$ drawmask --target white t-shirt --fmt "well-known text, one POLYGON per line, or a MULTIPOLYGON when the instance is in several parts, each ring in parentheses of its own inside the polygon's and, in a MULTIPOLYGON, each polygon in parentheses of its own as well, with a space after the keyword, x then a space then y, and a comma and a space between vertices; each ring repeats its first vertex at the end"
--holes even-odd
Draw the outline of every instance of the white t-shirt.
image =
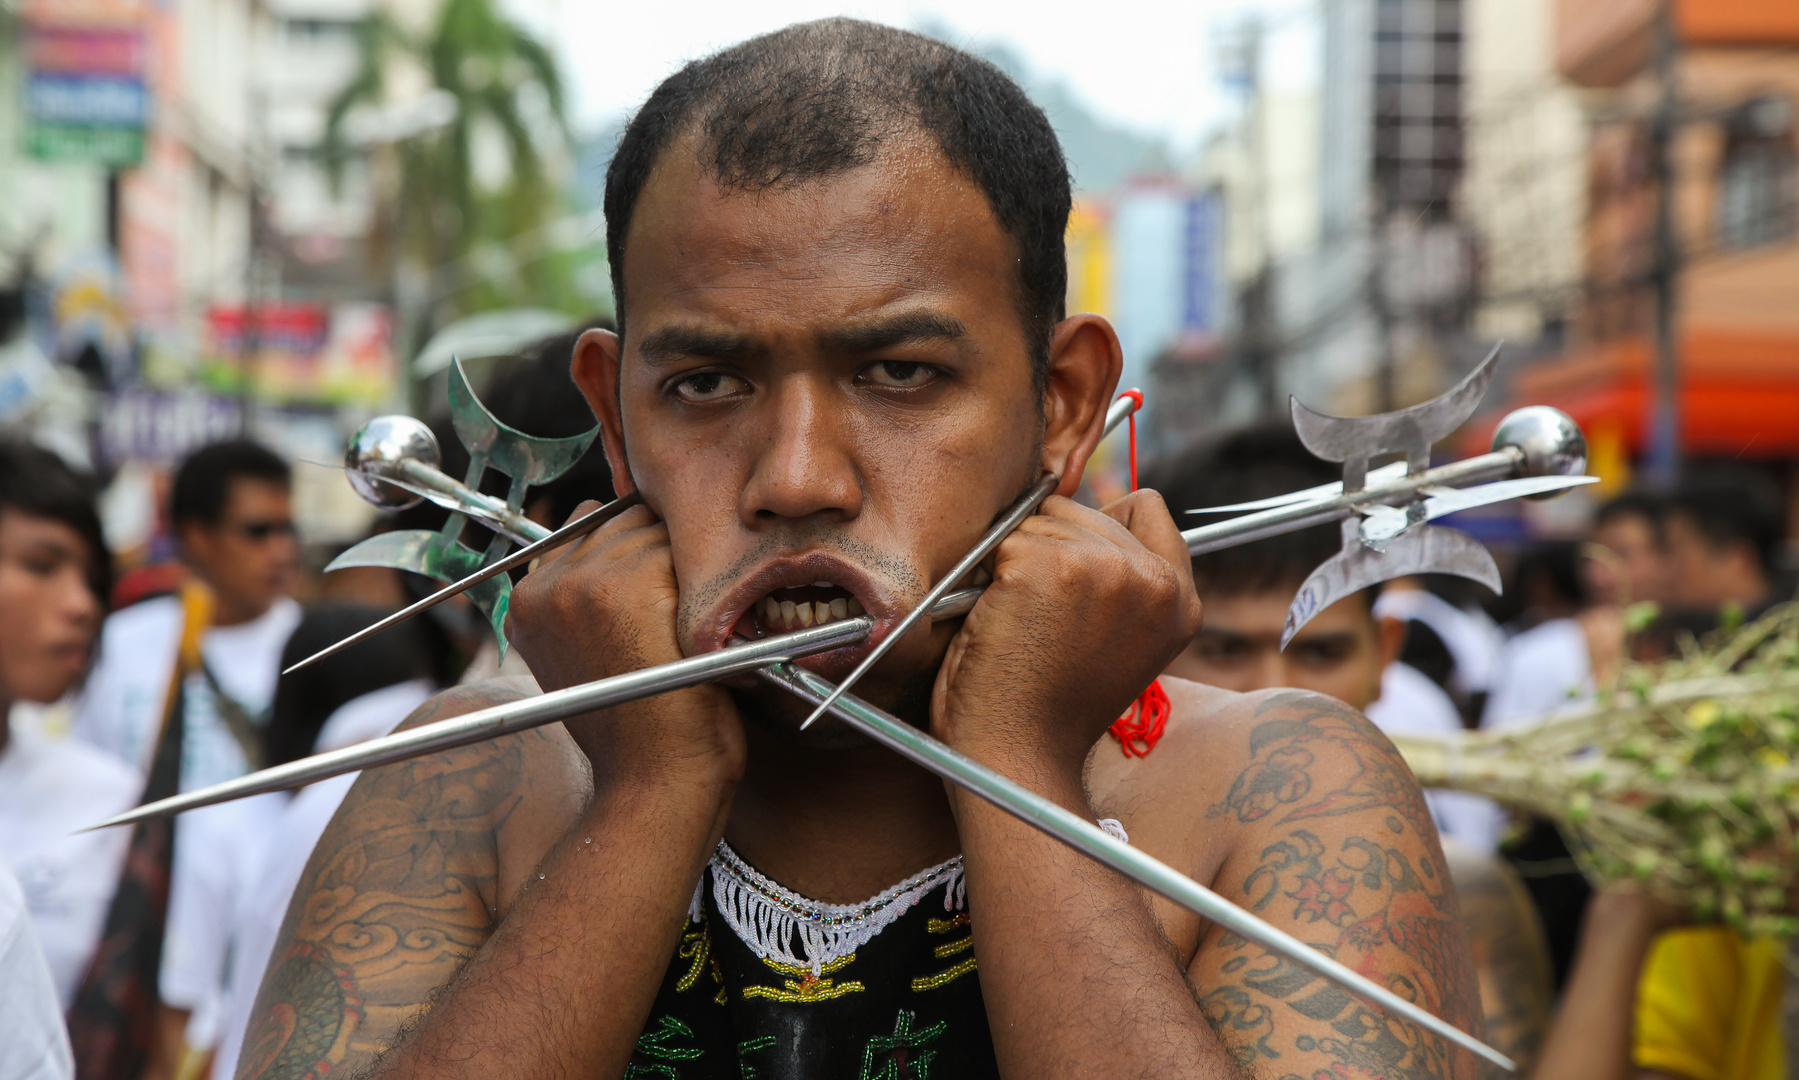
POLYGON ((1506 645, 1495 684, 1487 703, 1481 725, 1483 729, 1496 730, 1526 725, 1589 702, 1595 693, 1586 635, 1579 621, 1569 618, 1548 621, 1513 637, 1506 645))
POLYGON ((0 864, 0 1080, 69 1080, 74 1074, 73 1058, 51 974, 37 941, 20 887, 4 864, 0 864))
MULTIPOLYGON (((1421 672, 1406 664, 1394 662, 1382 671, 1381 697, 1366 708, 1366 717, 1384 732, 1391 734, 1458 735, 1464 730, 1458 710, 1445 691, 1421 672)), ((1475 850, 1490 852, 1496 849, 1504 824, 1504 812, 1491 799, 1463 792, 1432 789, 1424 794, 1440 832, 1475 850)))
MULTIPOLYGON (((233 919, 231 959, 216 1022, 207 1027, 199 1015, 190 1022, 187 1042, 194 1046, 218 1045, 211 1075, 234 1076, 245 1030, 266 968, 295 889, 317 842, 360 773, 350 773, 315 783, 297 792, 260 837, 248 886, 239 893, 233 919)), ((337 749, 387 734, 436 691, 432 682, 420 679, 394 685, 361 696, 343 705, 327 720, 315 742, 314 753, 337 749)))
MULTIPOLYGON (((179 646, 183 610, 178 596, 150 599, 111 615, 104 626, 96 665, 88 681, 72 729, 76 735, 146 770, 150 763, 179 646)), ((256 718, 266 718, 279 674, 281 650, 302 616, 299 604, 283 596, 260 618, 238 625, 210 628, 202 638, 201 653, 222 689, 256 718)), ((205 677, 197 673, 187 680, 181 790, 189 790, 232 779, 248 771, 248 761, 218 711, 205 677)))
POLYGON ((1372 611, 1376 618, 1392 618, 1423 623, 1436 633, 1451 655, 1454 665, 1452 680, 1458 693, 1489 692, 1505 643, 1502 632, 1484 612, 1459 608, 1423 589, 1386 588, 1376 600, 1372 611))
POLYGON ((93 954, 117 883, 131 830, 123 827, 84 833, 76 831, 137 805, 144 782, 135 769, 110 754, 74 739, 51 739, 22 724, 14 726, 0 757, 0 860, 16 874, 63 1007, 69 1004, 93 954))
POLYGON ((190 1011, 188 1045, 207 1046, 211 1040, 197 1041, 193 1037, 215 1029, 232 943, 232 921, 241 897, 254 888, 255 874, 274 827, 292 796, 286 792, 271 792, 183 813, 177 828, 168 912, 159 977, 159 991, 164 1004, 190 1011))

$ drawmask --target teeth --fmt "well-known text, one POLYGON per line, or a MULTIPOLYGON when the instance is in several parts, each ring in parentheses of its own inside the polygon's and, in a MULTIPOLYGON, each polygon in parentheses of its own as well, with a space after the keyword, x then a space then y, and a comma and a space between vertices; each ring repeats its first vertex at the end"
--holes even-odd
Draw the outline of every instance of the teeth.
POLYGON ((842 619, 846 617, 848 612, 848 604, 845 598, 839 598, 832 600, 829 604, 830 617, 836 619, 842 619))
POLYGON ((826 581, 816 581, 812 583, 814 587, 819 587, 826 588, 833 587, 833 583, 826 581))
POLYGON ((764 621, 771 629, 778 625, 780 618, 780 607, 779 602, 770 597, 765 600, 764 607, 764 621))
POLYGON ((796 605, 790 601, 780 602, 779 612, 782 624, 786 628, 791 629, 796 621, 796 605))
POLYGON ((854 616, 860 616, 864 614, 865 610, 862 604, 854 596, 847 599, 846 608, 849 615, 854 616))
POLYGON ((799 622, 802 627, 810 627, 813 623, 813 604, 804 602, 796 605, 796 612, 799 622))

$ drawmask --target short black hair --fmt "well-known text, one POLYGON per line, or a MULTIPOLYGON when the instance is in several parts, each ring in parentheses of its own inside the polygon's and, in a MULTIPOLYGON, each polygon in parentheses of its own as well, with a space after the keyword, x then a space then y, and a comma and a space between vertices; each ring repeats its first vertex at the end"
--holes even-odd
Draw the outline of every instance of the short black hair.
MULTIPOLYGON (((300 670, 279 676, 268 722, 262 732, 265 766, 279 765, 311 754, 319 731, 334 712, 349 701, 385 687, 432 675, 432 656, 417 619, 397 625, 300 670)), ((389 612, 368 605, 324 604, 306 612, 284 646, 281 659, 283 669, 376 622, 389 612)))
POLYGON ((97 486, 92 478, 70 467, 59 456, 36 446, 11 439, 0 439, 0 515, 10 510, 63 524, 79 535, 89 548, 88 585, 103 609, 108 606, 112 577, 111 561, 97 508, 97 486))
POLYGON ((1046 115, 995 65, 927 36, 858 20, 833 18, 789 26, 689 63, 660 84, 626 127, 606 175, 604 199, 610 269, 622 336, 625 310, 624 248, 634 208, 658 161, 678 138, 697 132, 700 165, 722 188, 754 193, 839 174, 874 162, 884 142, 917 131, 933 140, 950 165, 971 178, 986 196, 999 226, 1015 244, 1017 303, 1040 387, 1045 379, 1049 333, 1064 315, 1067 272, 1064 239, 1071 203, 1071 184, 1064 156, 1046 115))
MULTIPOLYGON (((595 320, 576 330, 542 339, 519 352, 521 362, 505 369, 483 390, 482 399, 494 416, 507 425, 536 437, 569 437, 590 431, 598 424, 571 373, 572 354, 579 338, 586 328, 612 329, 610 320, 595 320)), ((560 526, 584 500, 611 501, 615 494, 601 439, 597 438, 582 457, 559 477, 530 489, 526 494, 526 507, 548 497, 552 525, 560 526)), ((467 471, 465 461, 458 476, 467 471)))
POLYGON ((1761 478, 1734 471, 1692 475, 1678 486, 1669 499, 1669 514, 1685 517, 1715 550, 1741 543, 1749 545, 1764 572, 1776 569, 1785 532, 1777 496, 1761 478))
POLYGON ((1648 525, 1657 543, 1662 543, 1663 529, 1668 508, 1666 498, 1652 492, 1639 490, 1631 490, 1622 493, 1603 504, 1596 513, 1594 521, 1595 527, 1602 527, 1620 519, 1634 517, 1643 519, 1648 525))
MULTIPOLYGON (((1273 421, 1224 432, 1151 464, 1142 472, 1142 486, 1158 490, 1183 529, 1223 520, 1233 515, 1187 515, 1186 510, 1251 501, 1342 480, 1341 467, 1320 460, 1307 450, 1287 422, 1273 421)), ((1192 566, 1201 592, 1232 597, 1296 589, 1318 566, 1341 550, 1341 526, 1332 522, 1193 557, 1192 566)), ((1371 603, 1375 590, 1366 590, 1371 603)))
POLYGON ((245 478, 291 486, 291 467, 266 446, 248 439, 237 439, 210 444, 195 451, 182 462, 175 475, 170 500, 171 524, 178 526, 191 521, 209 525, 216 524, 224 513, 232 479, 245 478))

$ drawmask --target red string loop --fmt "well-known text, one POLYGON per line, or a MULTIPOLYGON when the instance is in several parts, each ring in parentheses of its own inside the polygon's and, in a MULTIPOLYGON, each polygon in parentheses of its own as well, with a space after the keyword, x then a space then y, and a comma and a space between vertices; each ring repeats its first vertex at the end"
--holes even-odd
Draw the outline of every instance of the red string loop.
MULTIPOLYGON (((1110 733, 1119 743, 1126 757, 1144 757, 1151 751, 1162 735, 1171 710, 1170 702, 1158 679, 1152 682, 1133 704, 1130 710, 1111 725, 1110 733)), ((1140 389, 1133 388, 1120 392, 1119 399, 1132 398, 1136 406, 1129 416, 1129 479, 1132 492, 1138 489, 1137 414, 1144 406, 1144 396, 1140 389)))
POLYGON ((1153 681, 1127 712, 1110 727, 1110 733, 1119 743, 1125 757, 1144 757, 1152 750, 1163 734, 1171 711, 1170 701, 1158 678, 1153 681))
POLYGON ((1140 389, 1132 388, 1121 392, 1119 398, 1130 398, 1135 401, 1136 407, 1129 416, 1129 466, 1130 488, 1134 492, 1138 487, 1137 426, 1137 414, 1144 406, 1144 396, 1140 389))

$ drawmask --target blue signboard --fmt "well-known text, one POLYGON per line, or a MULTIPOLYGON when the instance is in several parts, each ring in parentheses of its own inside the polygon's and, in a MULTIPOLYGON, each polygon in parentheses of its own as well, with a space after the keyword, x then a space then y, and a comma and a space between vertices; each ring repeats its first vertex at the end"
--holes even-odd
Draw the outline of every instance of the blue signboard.
POLYGON ((32 120, 42 123, 102 127, 111 126, 142 127, 147 120, 148 100, 143 81, 132 77, 34 74, 29 80, 27 90, 27 107, 32 120))

